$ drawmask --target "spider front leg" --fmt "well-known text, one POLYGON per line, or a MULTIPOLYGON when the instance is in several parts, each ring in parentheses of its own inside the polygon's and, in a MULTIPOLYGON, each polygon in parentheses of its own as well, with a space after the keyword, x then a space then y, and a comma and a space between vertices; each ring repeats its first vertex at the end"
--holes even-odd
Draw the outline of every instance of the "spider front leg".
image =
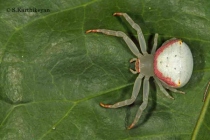
POLYGON ((135 118, 133 122, 128 128, 129 129, 133 128, 136 123, 137 123, 140 118, 142 114, 142 113, 147 106, 149 93, 149 79, 150 77, 149 76, 145 76, 143 86, 143 102, 140 106, 135 117, 135 118))
POLYGON ((125 41, 132 53, 138 57, 138 59, 141 55, 142 56, 139 51, 138 49, 131 39, 124 33, 120 31, 116 31, 104 29, 92 29, 94 30, 90 30, 86 31, 86 33, 97 32, 103 33, 104 34, 118 37, 122 37, 124 41, 125 41))
POLYGON ((117 16, 123 16, 128 22, 137 32, 139 42, 141 50, 143 54, 148 54, 146 50, 147 50, 147 48, 144 36, 141 29, 139 25, 134 22, 130 17, 131 16, 129 16, 125 13, 115 13, 112 15, 117 16))
POLYGON ((144 76, 140 74, 139 74, 135 81, 133 89, 131 98, 120 102, 118 102, 112 105, 100 103, 101 106, 107 108, 118 108, 124 106, 129 105, 133 103, 135 101, 140 89, 141 85, 142 79, 144 76))

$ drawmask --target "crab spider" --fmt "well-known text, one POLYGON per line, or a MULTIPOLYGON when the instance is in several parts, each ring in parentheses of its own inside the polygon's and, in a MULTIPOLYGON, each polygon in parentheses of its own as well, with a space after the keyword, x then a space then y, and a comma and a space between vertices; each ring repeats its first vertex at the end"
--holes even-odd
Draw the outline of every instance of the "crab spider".
POLYGON ((95 29, 86 31, 86 33, 94 33, 99 32, 104 34, 123 38, 123 39, 131 51, 136 57, 130 60, 130 63, 135 63, 135 70, 131 69, 129 70, 134 74, 138 74, 134 84, 132 93, 131 98, 123 101, 118 102, 114 104, 108 104, 100 103, 101 106, 105 108, 117 108, 128 105, 132 104, 136 99, 141 87, 142 79, 143 81, 143 102, 138 109, 134 120, 128 128, 129 129, 133 128, 141 117, 142 113, 147 106, 148 102, 149 90, 149 78, 152 76, 162 92, 170 99, 175 99, 165 90, 168 89, 174 92, 185 93, 176 89, 185 85, 189 80, 192 74, 193 66, 193 60, 191 52, 188 46, 183 42, 179 39, 173 38, 167 41, 156 51, 157 47, 158 34, 156 33, 154 38, 154 42, 152 50, 150 55, 146 50, 147 48, 144 36, 141 29, 139 25, 134 22, 126 13, 114 13, 113 16, 123 16, 127 21, 137 32, 141 53, 140 52, 137 47, 133 42, 124 32, 120 31, 116 31, 104 29, 95 29))

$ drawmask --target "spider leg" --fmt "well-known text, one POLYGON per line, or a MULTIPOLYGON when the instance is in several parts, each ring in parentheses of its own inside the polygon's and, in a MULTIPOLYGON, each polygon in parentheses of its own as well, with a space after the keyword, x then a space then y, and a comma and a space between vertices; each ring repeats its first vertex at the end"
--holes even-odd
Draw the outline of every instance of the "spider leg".
POLYGON ((125 13, 115 13, 112 15, 117 16, 123 16, 128 22, 137 32, 139 42, 141 50, 143 54, 147 54, 147 50, 146 52, 147 49, 146 44, 144 37, 144 36, 141 29, 139 25, 134 22, 130 17, 131 16, 129 16, 125 13))
POLYGON ((167 85, 163 83, 161 85, 165 88, 173 92, 184 94, 185 94, 185 92, 178 90, 167 85))
POLYGON ((156 32, 154 39, 154 43, 152 49, 151 54, 155 54, 156 49, 157 47, 158 35, 156 32))
POLYGON ((171 90, 173 92, 182 93, 180 94, 185 94, 185 92, 178 90, 174 88, 168 87, 167 89, 171 90))
POLYGON ((148 102, 149 90, 149 78, 151 78, 147 76, 144 78, 143 87, 143 102, 140 106, 135 117, 134 121, 132 123, 128 128, 129 129, 133 128, 136 123, 137 123, 140 118, 142 114, 142 113, 146 107, 148 102))
POLYGON ((155 81, 158 85, 160 89, 168 98, 173 99, 175 99, 173 97, 169 95, 169 94, 165 89, 160 81, 155 77, 154 76, 155 81))
POLYGON ((128 46, 132 53, 138 57, 138 58, 142 56, 139 51, 137 47, 133 42, 126 34, 121 31, 116 31, 104 29, 92 29, 94 30, 90 30, 86 31, 86 33, 95 32, 100 32, 104 34, 113 36, 122 37, 128 46))
POLYGON ((173 92, 182 93, 180 94, 185 94, 185 92, 181 91, 176 89, 163 84, 163 86, 173 92))
POLYGON ((141 85, 142 79, 144 76, 140 74, 139 74, 135 81, 133 89, 131 98, 120 102, 118 102, 112 105, 100 103, 101 106, 107 108, 118 108, 124 106, 129 105, 133 103, 135 101, 140 89, 141 85))

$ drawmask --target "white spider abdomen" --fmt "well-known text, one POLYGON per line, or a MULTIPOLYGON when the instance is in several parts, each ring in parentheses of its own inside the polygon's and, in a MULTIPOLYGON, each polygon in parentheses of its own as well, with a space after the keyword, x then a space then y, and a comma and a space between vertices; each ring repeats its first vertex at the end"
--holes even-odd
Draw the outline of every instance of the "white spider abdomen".
POLYGON ((193 61, 192 54, 189 48, 186 43, 183 42, 179 39, 172 39, 168 41, 167 41, 156 51, 154 59, 154 72, 157 77, 163 82, 167 84, 168 86, 176 88, 179 88, 185 85, 189 80, 192 74, 193 66, 193 61))

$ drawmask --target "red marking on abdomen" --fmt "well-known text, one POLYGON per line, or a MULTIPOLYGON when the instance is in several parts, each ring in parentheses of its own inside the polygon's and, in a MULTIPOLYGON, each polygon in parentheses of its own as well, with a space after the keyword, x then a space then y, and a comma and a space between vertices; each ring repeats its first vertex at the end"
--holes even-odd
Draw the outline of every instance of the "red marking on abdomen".
POLYGON ((156 68, 158 67, 154 67, 154 72, 157 77, 162 81, 168 85, 172 87, 178 87, 178 85, 174 82, 172 81, 170 77, 166 77, 156 68))
POLYGON ((172 87, 178 87, 178 85, 173 81, 172 81, 170 77, 168 77, 164 76, 162 72, 159 71, 157 67, 157 62, 158 64, 157 60, 159 56, 164 50, 165 49, 174 43, 178 42, 180 40, 178 39, 174 39, 176 40, 172 40, 160 47, 156 52, 154 58, 154 72, 157 77, 162 81, 168 85, 172 87))

